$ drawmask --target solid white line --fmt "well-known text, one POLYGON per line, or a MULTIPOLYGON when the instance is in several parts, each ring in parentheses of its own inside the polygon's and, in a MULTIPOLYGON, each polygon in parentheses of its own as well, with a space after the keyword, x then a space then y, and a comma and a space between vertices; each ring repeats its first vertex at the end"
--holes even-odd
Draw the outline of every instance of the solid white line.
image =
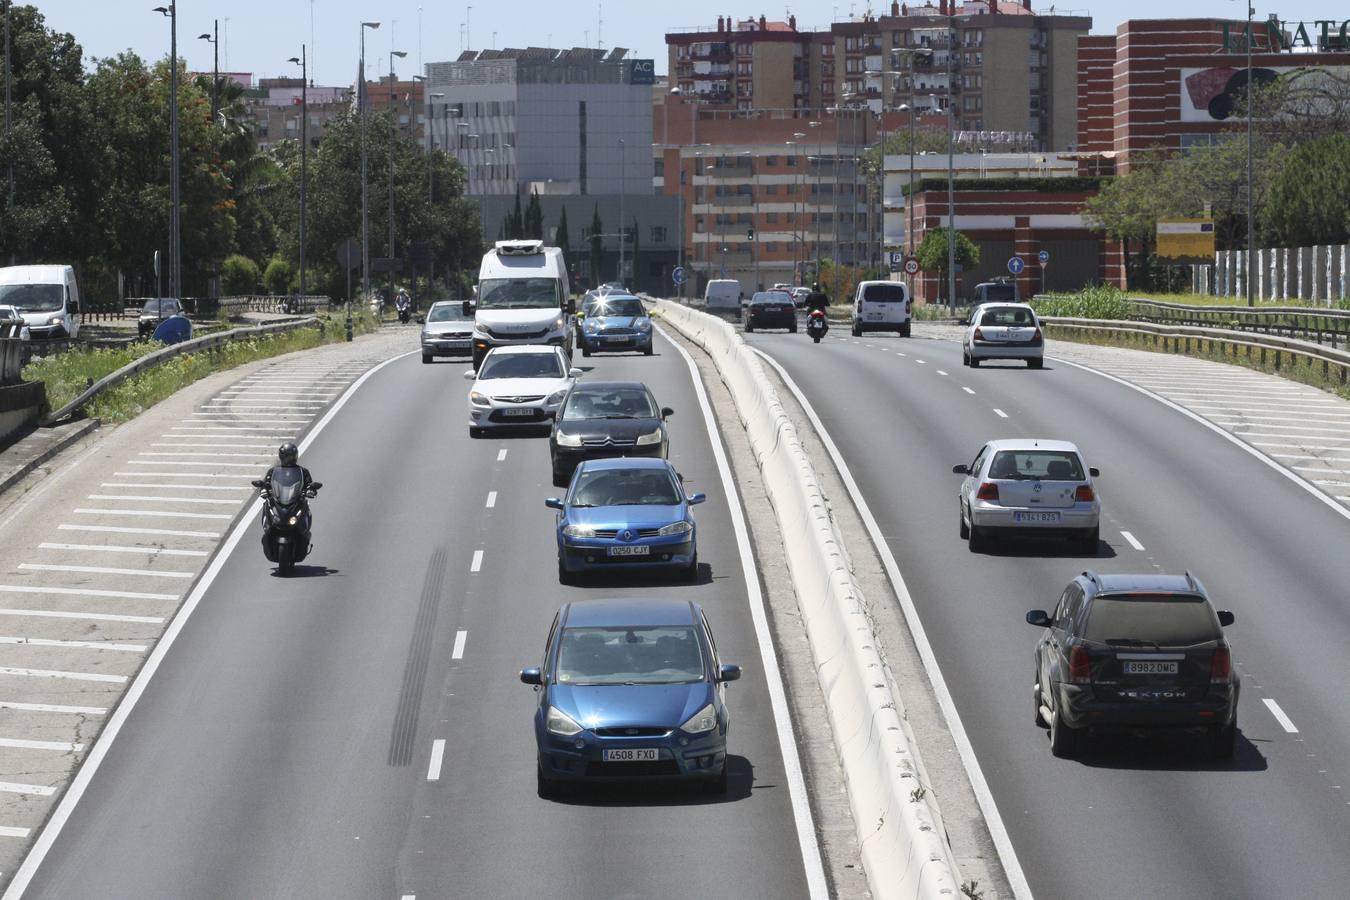
POLYGON ((22 637, 0 636, 0 644, 43 646, 44 647, 64 647, 82 649, 90 649, 126 652, 143 652, 149 649, 147 645, 90 641, 78 641, 22 637))
POLYGON ((670 337, 663 327, 657 326, 657 331, 684 357, 695 393, 700 405, 709 442, 719 473, 723 495, 729 509, 749 605, 784 766, 809 896, 814 900, 828 897, 828 888, 808 794, 799 756, 792 717, 768 621, 755 558, 741 501, 722 442, 719 429, 697 365, 688 350, 670 337))
POLYGON ((93 500, 125 500, 159 502, 204 504, 217 505, 238 505, 239 499, 212 499, 159 496, 131 495, 112 495, 92 494, 87 495, 86 499, 93 500))
POLYGON ((0 837, 11 837, 26 838, 30 833, 30 829, 25 827, 4 826, 0 826, 0 837))
POLYGON ((162 529, 68 524, 58 524, 58 530, 129 534, 135 534, 188 537, 197 537, 211 539, 218 539, 221 535, 215 532, 174 530, 162 529))
POLYGON ((0 708, 19 711, 53 713, 64 713, 82 715, 103 715, 107 713, 107 708, 99 707, 75 706, 51 704, 40 704, 12 701, 0 700, 0 708))
MULTIPOLYGON (((19 900, 71 816, 132 712, 172 646, 237 545, 251 529, 261 508, 261 499, 255 499, 178 611, 133 681, 87 757, 12 879, 4 895, 5 900, 19 900)), ((374 366, 357 379, 325 413, 301 442, 299 449, 303 453, 367 380, 386 366, 421 351, 410 351, 374 366)))
POLYGON ((163 555, 175 556, 205 557, 209 555, 209 551, 180 550, 157 547, 139 547, 115 545, 91 545, 43 542, 38 545, 38 549, 57 550, 109 552, 141 554, 153 556, 163 555))
POLYGON ((1262 701, 1277 721, 1287 733, 1298 733, 1299 729, 1295 726, 1293 722, 1273 699, 1263 698, 1262 701))
POLYGON ((475 550, 473 554, 470 569, 470 573, 476 573, 481 570, 484 554, 484 550, 475 550))
POLYGON ((99 515, 121 515, 149 517, 228 520, 234 517, 226 514, 191 513, 179 512, 169 512, 150 510, 138 510, 95 508, 75 508, 73 512, 84 514, 99 515))
POLYGON ((487 496, 485 508, 494 508, 496 503, 497 495, 497 491, 490 491, 487 496))
MULTIPOLYGON (((140 470, 142 471, 119 471, 112 473, 119 477, 143 477, 150 476, 170 478, 245 479, 253 479, 254 475, 250 473, 234 473, 222 474, 218 473, 168 472, 140 470)), ((176 483, 162 485, 163 487, 182 486, 176 483)), ((255 467, 248 467, 253 469, 257 471, 255 467)))
MULTIPOLYGON (((206 461, 200 460, 185 461, 150 459, 152 460, 133 459, 126 462, 130 465, 159 466, 201 466, 206 461)), ((257 471, 262 465, 255 463, 211 463, 219 468, 242 468, 257 471)), ((194 477, 201 477, 194 474, 194 477)), ((142 474, 152 474, 147 472, 142 474)), ((241 475, 245 473, 236 473, 241 475)))
POLYGON ((155 571, 151 570, 101 567, 74 565, 38 564, 23 563, 18 566, 19 570, 36 571, 87 573, 96 574, 127 575, 138 577, 180 578, 185 579, 193 577, 195 573, 178 571, 155 571))
POLYGON ((962 389, 964 391, 968 394, 973 395, 975 394, 975 391, 969 387, 963 386, 962 389))
POLYGON ((500 462, 505 460, 507 456, 508 450, 504 448, 499 450, 497 457, 497 461, 500 462))
POLYGON ((1008 418, 1008 416, 1005 412, 998 408, 994 408, 993 411, 995 414, 1002 418, 1008 418))
POLYGON ((1145 548, 1131 532, 1122 530, 1121 535, 1135 550, 1143 552, 1145 548))
MULTIPOLYGON (((1254 431, 1233 431, 1232 434, 1239 434, 1244 437, 1254 437, 1277 438, 1288 440, 1313 441, 1337 441, 1341 442, 1350 441, 1350 436, 1340 438, 1326 434, 1315 435, 1293 434, 1282 434, 1254 431)), ((1276 446, 1318 446, 1309 444, 1286 444, 1276 446)), ((1349 447, 1343 445, 1338 447, 1329 447, 1326 449, 1350 449, 1349 447)))
POLYGON ((226 453, 183 451, 148 451, 142 452, 137 456, 158 458, 167 457, 199 457, 216 459, 221 458, 235 458, 256 459, 271 455, 270 449, 267 453, 226 453))
MULTIPOLYGON (((229 399, 237 399, 242 396, 253 397, 295 397, 295 391, 270 391, 258 390, 252 387, 224 388, 219 395, 233 394, 229 399)), ((319 391, 310 389, 305 391, 306 396, 314 398, 336 396, 334 391, 319 391)))
MULTIPOLYGON (((55 793, 56 788, 47 786, 30 784, 7 782, 0 782, 0 792, 42 796, 50 796, 55 793)), ((26 836, 28 829, 22 829, 26 836)))
POLYGON ((114 614, 40 610, 16 608, 0 608, 0 616, 54 618, 146 624, 161 624, 165 620, 161 617, 114 614))
POLYGON ((128 599, 163 600, 179 600, 179 594, 168 594, 101 590, 81 588, 45 587, 28 586, 0 585, 0 593, 24 593, 84 597, 89 596, 128 599))
POLYGON ((166 489, 171 488, 204 491, 244 493, 250 490, 242 485, 236 486, 213 486, 192 484, 176 483, 171 484, 151 483, 105 482, 99 486, 106 488, 166 489))
POLYGON ((1276 429, 1303 428, 1312 431, 1326 431, 1334 433, 1347 433, 1347 423, 1339 423, 1328 421, 1321 417, 1311 415, 1299 416, 1282 416, 1278 417, 1266 416, 1205 414, 1210 419, 1217 422, 1251 423, 1255 427, 1276 429), (1311 423, 1320 422, 1325 425, 1342 427, 1331 427, 1323 428, 1311 423), (1277 422, 1297 422, 1297 425, 1282 425, 1277 422))
POLYGON ((32 740, 5 738, 0 738, 0 747, 22 749, 56 750, 66 752, 77 752, 85 748, 83 743, 32 740))
POLYGON ((275 447, 269 444, 220 443, 211 438, 204 441, 196 440, 188 442, 152 442, 149 446, 160 447, 173 447, 203 449, 213 448, 220 449, 251 450, 263 451, 266 456, 275 451, 275 447))
POLYGON ((128 676, 96 673, 85 673, 17 667, 0 666, 0 676, 8 675, 13 676, 61 679, 122 684, 128 680, 128 676))
POLYGON ((784 368, 773 358, 757 350, 759 355, 777 371, 802 408, 830 455, 860 515, 886 570, 933 688, 935 694, 956 745, 1015 897, 1030 899, 1032 895, 1029 883, 1018 859, 1009 834, 980 765, 903 576, 879 526, 840 452, 804 394, 784 368))
POLYGON ((439 781, 442 767, 445 747, 445 739, 437 739, 432 741, 432 747, 427 774, 427 780, 433 782, 439 781))
POLYGON ((452 659, 458 660, 463 658, 467 636, 467 630, 458 630, 455 639, 452 651, 452 659))

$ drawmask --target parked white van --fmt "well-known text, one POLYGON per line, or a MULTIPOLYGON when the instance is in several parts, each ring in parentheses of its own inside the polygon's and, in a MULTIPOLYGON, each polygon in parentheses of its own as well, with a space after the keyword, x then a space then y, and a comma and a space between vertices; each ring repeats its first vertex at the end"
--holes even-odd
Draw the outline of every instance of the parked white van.
POLYGON ((548 344, 561 346, 571 356, 573 328, 569 317, 573 310, 568 274, 561 248, 544 246, 541 240, 498 241, 483 257, 479 271, 473 339, 473 364, 475 369, 493 347, 520 344, 548 344))
POLYGON ((863 281, 858 284, 853 303, 852 335, 856 337, 861 336, 866 331, 896 331, 903 337, 910 337, 912 307, 908 287, 903 282, 883 281, 863 281))
POLYGON ((76 338, 82 317, 78 284, 73 267, 68 265, 24 265, 0 268, 0 306, 12 306, 22 317, 33 340, 76 338))
POLYGON ((704 298, 706 311, 715 315, 728 315, 736 318, 740 318, 743 293, 740 283, 734 279, 711 279, 706 285, 704 298))

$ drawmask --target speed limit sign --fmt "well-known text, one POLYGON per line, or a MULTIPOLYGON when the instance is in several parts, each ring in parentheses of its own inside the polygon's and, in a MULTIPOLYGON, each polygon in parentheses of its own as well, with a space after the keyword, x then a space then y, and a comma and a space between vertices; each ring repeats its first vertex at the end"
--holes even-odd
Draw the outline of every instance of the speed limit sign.
POLYGON ((911 276, 917 274, 920 270, 920 265, 918 260, 915 256, 910 256, 905 259, 903 268, 905 273, 911 276))

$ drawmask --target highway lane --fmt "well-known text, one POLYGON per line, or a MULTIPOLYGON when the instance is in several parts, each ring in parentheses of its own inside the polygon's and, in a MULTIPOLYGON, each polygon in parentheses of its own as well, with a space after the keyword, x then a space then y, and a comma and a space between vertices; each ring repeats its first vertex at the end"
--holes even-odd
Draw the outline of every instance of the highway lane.
POLYGON ((414 357, 402 358, 374 375, 318 438, 303 460, 326 485, 315 505, 315 550, 294 580, 277 579, 261 555, 255 523, 223 568, 147 690, 33 882, 27 897, 272 897, 667 896, 673 891, 714 896, 807 896, 806 874, 727 504, 685 362, 663 341, 655 358, 576 358, 591 378, 643 378, 663 405, 673 406, 671 455, 693 489, 709 493, 698 513, 703 577, 692 587, 657 578, 562 589, 556 581, 549 474, 544 438, 469 439, 460 362, 424 366, 414 357), (688 595, 705 605, 724 658, 744 665, 746 676, 730 688, 732 787, 726 799, 665 790, 612 789, 552 804, 535 796, 531 689, 517 682, 517 669, 538 662, 551 617, 564 598, 632 594, 688 595))
POLYGON ((798 335, 756 334, 747 339, 783 364, 811 401, 853 472, 899 564, 1032 889, 1037 897, 1223 896, 1228 897, 1323 896, 1341 892, 1350 872, 1344 849, 1350 824, 1350 719, 1341 700, 1350 669, 1344 649, 1350 634, 1344 518, 1230 442, 1143 395, 1082 370, 1048 360, 1044 372, 994 364, 965 370, 957 343, 875 336, 853 343, 837 330, 815 347, 798 335), (1213 763, 1187 739, 1106 738, 1095 742, 1093 755, 1079 762, 1053 759, 1045 733, 1032 725, 1032 651, 1038 634, 1021 620, 1029 607, 1051 608, 1066 582, 1088 565, 1106 572, 1192 570, 1220 606, 1238 614, 1230 635, 1244 680, 1239 716, 1240 746, 1234 762, 1213 763), (1071 438, 1102 471, 1103 540, 1097 559, 1069 555, 1057 545, 1012 545, 974 556, 958 538, 955 463, 969 462, 984 440, 1007 435, 1071 438), (1299 731, 1290 734, 1268 710, 1263 700, 1274 700, 1299 731))

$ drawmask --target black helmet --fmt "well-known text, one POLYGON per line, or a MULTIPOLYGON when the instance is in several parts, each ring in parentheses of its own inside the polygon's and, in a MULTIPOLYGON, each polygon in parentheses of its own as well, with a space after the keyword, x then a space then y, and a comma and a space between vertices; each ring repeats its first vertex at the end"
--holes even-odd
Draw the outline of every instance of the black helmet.
POLYGON ((296 465, 298 458, 298 447, 292 442, 287 442, 279 446, 278 455, 281 465, 286 466, 292 466, 296 465))

